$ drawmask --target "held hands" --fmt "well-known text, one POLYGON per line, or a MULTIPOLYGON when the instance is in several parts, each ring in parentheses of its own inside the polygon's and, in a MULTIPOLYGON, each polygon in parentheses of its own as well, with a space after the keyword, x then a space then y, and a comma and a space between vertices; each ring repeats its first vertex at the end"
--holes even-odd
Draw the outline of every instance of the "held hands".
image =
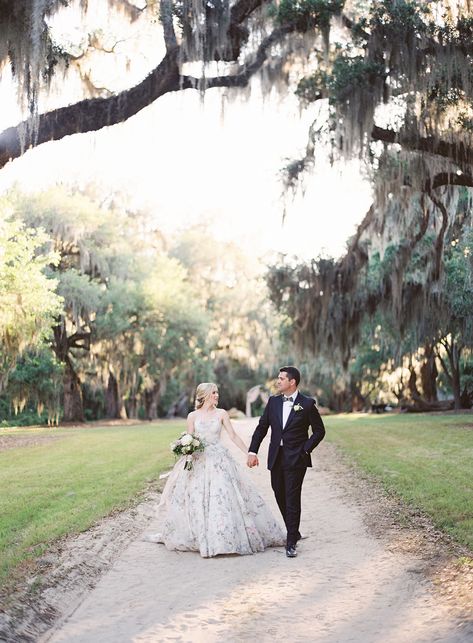
POLYGON ((255 466, 259 466, 259 461, 257 456, 252 454, 249 454, 247 460, 247 466, 251 468, 255 466))

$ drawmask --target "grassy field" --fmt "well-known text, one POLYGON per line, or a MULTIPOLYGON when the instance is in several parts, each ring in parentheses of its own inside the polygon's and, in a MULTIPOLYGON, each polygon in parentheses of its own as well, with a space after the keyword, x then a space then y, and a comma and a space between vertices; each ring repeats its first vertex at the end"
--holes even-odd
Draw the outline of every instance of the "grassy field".
POLYGON ((97 520, 117 509, 126 508, 146 486, 174 463, 174 457, 169 449, 169 443, 186 427, 183 421, 167 421, 136 426, 95 427, 52 429, 0 429, 0 438, 5 446, 12 439, 19 443, 25 439, 36 443, 0 451, 0 587, 4 584, 8 576, 42 553, 50 542, 66 534, 81 532, 97 520))
POLYGON ((388 490, 392 491, 412 505, 426 512, 432 519, 435 525, 448 533, 461 543, 473 549, 473 415, 397 414, 393 415, 343 415, 326 418, 327 438, 337 445, 363 469, 378 478, 388 490))
MULTIPOLYGON (((163 421, 135 426, 95 426, 54 429, 40 428, 0 429, 0 446, 7 447, 10 440, 29 442, 0 452, 0 586, 48 548, 49 543, 62 536, 86 529, 102 517, 127 506, 164 470, 168 470, 174 461, 168 443, 184 429, 184 421, 163 421)), ((342 415, 324 418, 327 428, 327 439, 334 442, 362 468, 377 477, 390 490, 430 515, 437 526, 451 534, 457 540, 473 549, 473 415, 342 415)))

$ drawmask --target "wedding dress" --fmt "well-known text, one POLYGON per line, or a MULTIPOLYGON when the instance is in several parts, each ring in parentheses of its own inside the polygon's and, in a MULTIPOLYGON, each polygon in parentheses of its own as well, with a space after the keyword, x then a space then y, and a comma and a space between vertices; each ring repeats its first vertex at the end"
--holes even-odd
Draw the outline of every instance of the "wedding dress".
POLYGON ((205 442, 205 451, 194 453, 192 470, 185 470, 183 457, 178 461, 169 476, 157 511, 160 533, 150 536, 148 540, 164 543, 169 550, 198 551, 204 558, 224 554, 250 554, 261 551, 270 546, 281 546, 285 544, 285 533, 262 498, 221 441, 222 422, 220 417, 208 420, 195 419, 195 431, 205 442))

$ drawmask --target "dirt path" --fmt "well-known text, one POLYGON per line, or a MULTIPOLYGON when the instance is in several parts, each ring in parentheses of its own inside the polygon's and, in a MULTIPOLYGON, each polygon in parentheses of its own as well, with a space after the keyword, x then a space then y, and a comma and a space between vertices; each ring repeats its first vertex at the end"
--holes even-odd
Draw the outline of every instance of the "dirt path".
MULTIPOLYGON (((456 618, 447 600, 442 600, 425 574, 431 553, 406 546, 410 531, 398 539, 395 534, 374 535, 366 521, 373 518, 368 506, 376 501, 355 490, 351 474, 329 445, 322 443, 316 452, 315 467, 309 470, 304 483, 302 532, 308 536, 301 544, 298 559, 287 559, 282 548, 251 556, 234 556, 203 559, 196 553, 167 551, 164 546, 144 541, 144 535, 158 530, 153 517, 149 519, 143 532, 132 540, 96 585, 55 629, 39 640, 50 643, 107 643, 184 641, 189 642, 228 642, 285 640, 289 643, 316 641, 327 643, 417 643, 426 642, 465 643, 473 639, 472 623, 456 618)), ((269 474, 263 465, 249 473, 263 494, 276 510, 269 483, 269 474)), ((243 437, 247 437, 254 424, 243 421, 237 424, 243 437)), ((243 463, 241 452, 235 452, 235 457, 243 463)))

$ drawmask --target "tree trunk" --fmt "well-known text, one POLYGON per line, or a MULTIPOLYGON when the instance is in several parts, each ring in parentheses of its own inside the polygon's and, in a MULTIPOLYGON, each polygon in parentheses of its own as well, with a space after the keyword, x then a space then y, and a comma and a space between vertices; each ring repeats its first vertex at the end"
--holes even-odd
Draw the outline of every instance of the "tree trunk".
POLYGON ((135 390, 132 390, 128 398, 125 403, 125 408, 127 416, 132 419, 136 419, 138 417, 139 399, 137 394, 135 390))
POLYGON ((453 358, 451 363, 452 375, 452 389, 454 400, 454 406, 455 410, 459 410, 462 408, 461 399, 461 392, 460 371, 459 356, 458 351, 455 345, 453 358))
POLYGON ((404 411, 415 412, 444 411, 449 410, 453 408, 453 402, 450 400, 441 401, 435 400, 427 400, 422 397, 417 387, 417 375, 414 367, 411 363, 409 367, 410 374, 408 382, 408 389, 410 394, 410 398, 401 402, 401 407, 404 411))
POLYGON ((120 418, 120 407, 119 398, 118 383, 113 373, 109 370, 109 375, 107 388, 106 393, 106 416, 109 418, 120 418))
POLYGON ((450 382, 454 399, 454 409, 459 410, 462 408, 461 397, 460 357, 463 347, 452 337, 450 341, 446 338, 440 340, 441 345, 445 348, 447 355, 450 369, 447 365, 441 354, 439 352, 439 358, 445 372, 450 382))
POLYGON ((351 390, 351 412, 360 412, 366 409, 367 405, 367 400, 362 394, 358 385, 352 383, 351 390))
POLYGON ((460 399, 461 401, 461 407, 465 409, 469 409, 473 407, 473 391, 470 390, 465 386, 462 391, 460 399))
POLYGON ((402 404, 401 409, 407 412, 440 412, 452 410, 454 407, 454 402, 452 399, 448 400, 429 402, 424 401, 420 398, 412 403, 406 402, 402 404))
POLYGON ((136 419, 138 416, 138 399, 136 395, 131 395, 127 400, 125 405, 126 411, 128 418, 132 419, 136 419))
POLYGON ((408 388, 411 396, 413 400, 417 400, 421 399, 420 393, 417 387, 417 375, 415 369, 412 365, 409 367, 410 375, 408 382, 408 388))
POLYGON ((336 392, 332 388, 332 390, 328 399, 328 404, 329 408, 337 412, 350 412, 352 408, 352 402, 350 393, 348 389, 336 392))
POLYGON ((433 402, 438 400, 436 382, 438 371, 436 364, 434 348, 431 344, 426 344, 425 349, 425 360, 421 366, 420 371, 421 382, 422 384, 423 395, 426 401, 433 402))
POLYGON ((153 420, 158 419, 158 408, 160 397, 160 388, 159 384, 155 384, 152 388, 145 391, 145 409, 146 417, 149 421, 153 420))
POLYGON ((68 357, 65 362, 64 381, 64 415, 63 420, 66 422, 83 422, 85 421, 84 417, 81 388, 79 379, 73 368, 72 363, 68 357))
POLYGON ((85 351, 89 350, 90 342, 90 332, 82 329, 70 336, 67 335, 65 317, 61 317, 57 325, 53 327, 53 331, 54 341, 52 347, 59 361, 64 363, 64 415, 63 420, 67 422, 85 422, 83 407, 82 393, 79 379, 74 369, 70 356, 71 347, 85 351))

